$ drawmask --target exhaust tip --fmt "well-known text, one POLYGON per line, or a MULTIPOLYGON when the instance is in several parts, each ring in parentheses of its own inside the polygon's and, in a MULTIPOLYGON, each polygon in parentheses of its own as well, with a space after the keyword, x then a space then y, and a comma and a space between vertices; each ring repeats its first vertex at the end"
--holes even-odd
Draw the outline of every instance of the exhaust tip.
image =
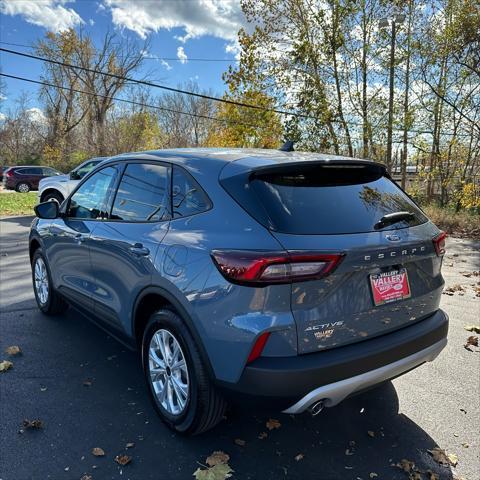
POLYGON ((325 399, 321 399, 323 400, 320 400, 311 405, 308 409, 312 416, 315 416, 319 414, 323 409, 325 405, 325 399))

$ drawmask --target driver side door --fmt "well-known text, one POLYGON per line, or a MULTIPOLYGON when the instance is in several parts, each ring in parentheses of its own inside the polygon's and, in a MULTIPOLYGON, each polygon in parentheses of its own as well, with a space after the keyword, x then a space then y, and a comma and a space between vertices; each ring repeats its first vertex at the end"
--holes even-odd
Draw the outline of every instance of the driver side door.
POLYGON ((94 310, 92 297, 95 286, 95 281, 92 275, 90 252, 91 236, 96 227, 107 217, 108 202, 118 175, 118 166, 109 166, 100 170, 89 177, 80 185, 67 202, 62 216, 52 221, 50 228, 50 235, 47 242, 48 259, 54 285, 65 297, 77 307, 90 313, 94 310))

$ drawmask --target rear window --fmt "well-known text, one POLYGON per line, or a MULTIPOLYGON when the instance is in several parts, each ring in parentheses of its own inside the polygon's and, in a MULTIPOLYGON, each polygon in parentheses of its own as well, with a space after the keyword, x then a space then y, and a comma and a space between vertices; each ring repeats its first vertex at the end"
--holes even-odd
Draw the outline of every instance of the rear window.
POLYGON ((385 226, 382 230, 388 230, 408 227, 426 222, 427 218, 415 204, 400 188, 384 175, 380 168, 361 165, 334 165, 320 166, 316 165, 282 171, 257 175, 250 180, 251 189, 268 217, 271 230, 291 234, 346 234, 375 231, 374 227, 384 215, 396 212, 405 211, 413 214, 409 219, 385 226))

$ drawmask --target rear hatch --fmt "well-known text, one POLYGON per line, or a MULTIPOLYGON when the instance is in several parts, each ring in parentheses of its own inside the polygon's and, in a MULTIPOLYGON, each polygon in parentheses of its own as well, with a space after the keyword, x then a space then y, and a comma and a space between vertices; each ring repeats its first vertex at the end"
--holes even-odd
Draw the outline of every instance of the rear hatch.
POLYGON ((240 204, 269 229, 271 233, 288 252, 315 252, 325 254, 342 254, 341 260, 334 270, 326 276, 312 280, 291 283, 291 308, 297 327, 299 353, 307 353, 360 341, 398 329, 427 317, 438 309, 443 283, 441 272, 441 256, 437 255, 433 240, 440 232, 416 205, 386 174, 383 166, 372 162, 371 161, 301 162, 294 164, 268 166, 251 171, 242 185, 233 181, 223 182, 225 187, 240 204))

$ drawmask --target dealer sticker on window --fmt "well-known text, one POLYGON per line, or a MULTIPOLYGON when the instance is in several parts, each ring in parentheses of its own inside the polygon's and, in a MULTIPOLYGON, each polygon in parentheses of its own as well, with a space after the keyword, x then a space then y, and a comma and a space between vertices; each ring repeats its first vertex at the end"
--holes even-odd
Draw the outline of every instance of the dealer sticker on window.
POLYGON ((370 275, 370 282, 372 290, 374 303, 377 306, 411 297, 410 287, 406 269, 402 267, 402 269, 370 275))

